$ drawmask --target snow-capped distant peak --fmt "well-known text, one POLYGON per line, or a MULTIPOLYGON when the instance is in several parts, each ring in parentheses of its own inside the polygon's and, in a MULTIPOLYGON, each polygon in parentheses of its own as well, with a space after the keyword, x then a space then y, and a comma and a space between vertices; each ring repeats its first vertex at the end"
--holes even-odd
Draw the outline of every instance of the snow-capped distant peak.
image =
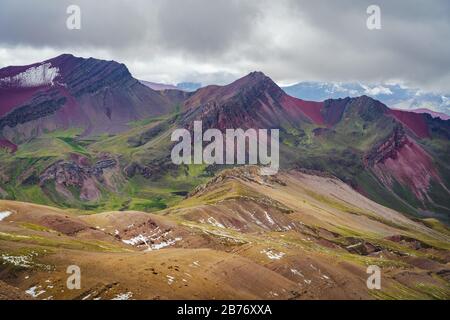
POLYGON ((14 76, 8 77, 0 79, 0 84, 4 84, 16 86, 21 87, 36 87, 44 85, 54 85, 54 81, 59 75, 59 68, 53 66, 48 62, 37 66, 31 67, 24 71, 14 76))
POLYGON ((369 95, 369 96, 388 95, 392 95, 393 93, 390 89, 390 88, 380 85, 371 87, 363 85, 361 85, 365 90, 365 94, 369 95))

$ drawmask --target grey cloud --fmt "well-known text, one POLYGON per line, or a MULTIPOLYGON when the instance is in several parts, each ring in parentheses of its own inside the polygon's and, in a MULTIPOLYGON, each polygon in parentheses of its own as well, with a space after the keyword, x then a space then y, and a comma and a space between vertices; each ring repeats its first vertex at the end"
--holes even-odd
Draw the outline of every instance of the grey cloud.
POLYGON ((450 54, 450 44, 445 39, 450 39, 450 20, 447 15, 450 10, 450 2, 446 1, 349 1, 316 1, 312 2, 294 1, 296 9, 295 14, 316 29, 321 38, 316 43, 306 44, 304 52, 299 55, 304 59, 292 61, 292 64, 308 70, 308 66, 314 66, 314 70, 310 70, 313 76, 324 77, 334 80, 355 80, 384 81, 398 78, 425 86, 431 83, 443 89, 449 89, 449 76, 450 54), (382 30, 376 31, 371 31, 365 28, 366 19, 365 10, 367 6, 374 3, 378 4, 381 8, 382 18, 382 30), (322 71, 317 67, 322 64, 322 71))
POLYGON ((359 1, 343 0, 337 1, 271 0, 139 0, 129 1, 113 0, 98 2, 86 0, 42 0, 38 2, 29 0, 0 0, 0 48, 12 52, 21 46, 29 46, 34 49, 51 48, 56 52, 64 51, 90 53, 106 52, 108 56, 132 66, 135 76, 160 77, 167 81, 189 80, 187 76, 196 77, 191 81, 211 81, 224 82, 253 70, 262 70, 280 83, 307 80, 380 82, 395 80, 424 88, 450 92, 450 22, 448 17, 450 2, 446 0, 425 1, 413 0, 363 0, 359 1), (82 30, 73 32, 65 29, 66 9, 69 4, 79 4, 82 10, 82 30), (371 4, 380 4, 383 30, 369 31, 366 27, 366 8, 371 4))
POLYGON ((50 46, 61 48, 71 46, 84 46, 114 48, 125 46, 135 45, 146 39, 147 31, 151 20, 145 12, 139 9, 139 3, 144 5, 145 1, 135 0, 136 7, 119 0, 101 1, 75 0, 42 0, 38 1, 22 0, 1 0, 0 5, 0 43, 10 44, 23 44, 37 47, 50 46), (66 29, 66 20, 68 16, 65 9, 72 4, 79 5, 81 9, 82 29, 74 31, 66 29))
POLYGON ((169 48, 182 50, 188 53, 200 55, 211 54, 220 54, 233 49, 234 45, 250 40, 252 24, 253 20, 257 17, 259 8, 256 1, 218 0, 211 1, 197 0, 185 0, 181 1, 167 0, 162 2, 158 15, 159 41, 169 48))

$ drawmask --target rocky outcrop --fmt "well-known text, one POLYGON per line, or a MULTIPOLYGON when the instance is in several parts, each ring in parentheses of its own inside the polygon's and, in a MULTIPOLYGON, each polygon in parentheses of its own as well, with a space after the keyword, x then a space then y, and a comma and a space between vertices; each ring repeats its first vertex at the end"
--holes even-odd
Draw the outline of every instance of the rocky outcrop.
POLYGON ((433 200, 429 195, 430 188, 432 181, 442 186, 444 192, 450 193, 442 182, 433 162, 433 158, 416 142, 406 134, 403 126, 399 125, 393 130, 392 134, 375 147, 370 150, 364 157, 364 165, 371 170, 386 187, 392 191, 398 186, 406 190, 410 190, 415 196, 419 200, 423 203, 427 202, 433 202, 433 200))
POLYGON ((193 191, 189 193, 188 197, 198 196, 204 194, 218 185, 228 180, 238 180, 255 183, 261 185, 266 185, 277 184, 283 186, 286 184, 276 175, 261 175, 261 168, 257 166, 247 165, 249 166, 241 166, 230 169, 223 170, 217 174, 205 184, 200 185, 193 190, 193 191))
POLYGON ((2 118, 0 118, 0 133, 3 128, 7 126, 11 128, 15 127, 19 124, 21 124, 42 118, 53 114, 65 104, 68 98, 62 96, 59 91, 55 90, 54 90, 40 94, 35 97, 28 103, 15 109, 11 112, 2 118))
POLYGON ((72 191, 75 190, 79 192, 79 200, 91 201, 100 199, 101 194, 98 186, 105 183, 104 170, 115 168, 118 165, 117 160, 113 159, 101 159, 91 166, 80 165, 74 161, 60 161, 55 163, 45 170, 39 179, 40 186, 44 188, 48 183, 55 184, 56 191, 66 197, 71 195, 75 196, 72 191))
POLYGON ((177 170, 178 166, 173 164, 169 157, 168 158, 160 159, 147 164, 142 164, 137 162, 133 162, 128 165, 124 168, 124 172, 127 177, 131 178, 137 175, 140 175, 147 179, 156 179, 160 177, 164 174, 169 172, 172 170, 177 170))
POLYGON ((415 250, 427 249, 431 248, 431 246, 424 242, 413 238, 402 235, 393 235, 386 238, 386 240, 387 240, 404 245, 410 247, 415 250))
POLYGON ((365 155, 364 159, 364 163, 367 167, 371 167, 381 162, 382 163, 389 158, 395 159, 398 152, 408 141, 404 130, 402 126, 396 126, 394 130, 390 136, 382 142, 373 148, 365 155))
POLYGON ((381 247, 373 244, 363 239, 349 238, 346 240, 352 243, 344 248, 351 253, 365 256, 378 252, 379 252, 383 249, 381 247))
POLYGON ((100 178, 103 174, 103 169, 111 168, 117 165, 117 161, 114 159, 105 159, 97 162, 92 166, 81 166, 73 162, 66 162, 62 161, 58 162, 50 167, 45 171, 41 177, 41 182, 51 179, 70 184, 75 185, 79 185, 81 180, 83 180, 82 176, 94 176, 100 178))

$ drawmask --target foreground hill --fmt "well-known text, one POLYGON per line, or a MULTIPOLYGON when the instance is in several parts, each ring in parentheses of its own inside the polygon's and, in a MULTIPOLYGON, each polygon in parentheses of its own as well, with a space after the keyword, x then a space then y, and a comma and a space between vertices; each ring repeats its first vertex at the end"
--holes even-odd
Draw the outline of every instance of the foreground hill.
POLYGON ((153 214, 133 211, 104 213, 88 215, 81 211, 65 210, 14 201, 0 201, 0 210, 3 214, 0 223, 0 297, 9 295, 2 290, 38 299, 327 299, 446 299, 450 298, 448 272, 450 235, 448 229, 434 219, 411 220, 366 198, 336 178, 297 171, 285 172, 273 177, 261 176, 256 166, 223 171, 207 183, 199 187, 175 207, 153 214), (65 287, 67 265, 79 265, 82 273, 82 290, 69 290, 65 287), (378 265, 382 271, 382 290, 369 290, 366 285, 367 265, 378 265))

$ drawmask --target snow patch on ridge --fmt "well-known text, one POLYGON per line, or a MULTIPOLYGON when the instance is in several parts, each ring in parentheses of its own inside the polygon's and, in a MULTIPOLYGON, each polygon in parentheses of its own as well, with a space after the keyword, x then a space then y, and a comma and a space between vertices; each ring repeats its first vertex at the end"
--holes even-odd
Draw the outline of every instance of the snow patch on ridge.
POLYGON ((210 224, 217 227, 222 228, 227 228, 224 225, 219 222, 214 218, 213 217, 209 217, 207 220, 209 224, 210 224))
POLYGON ((140 234, 130 239, 126 240, 122 240, 123 243, 130 245, 139 247, 143 245, 147 247, 146 251, 160 250, 160 249, 168 247, 173 245, 177 242, 183 239, 180 237, 176 237, 172 239, 165 239, 172 231, 168 231, 161 234, 162 231, 158 227, 155 232, 150 235, 140 234))
POLYGON ((59 75, 59 68, 55 67, 52 67, 51 63, 45 63, 38 66, 29 68, 23 72, 11 77, 7 77, 0 79, 0 84, 11 85, 21 87, 36 87, 44 85, 54 85, 54 81, 59 75))
POLYGON ((38 290, 42 288, 40 285, 36 285, 38 286, 34 286, 25 291, 26 294, 30 295, 35 298, 46 292, 45 290, 38 290))
POLYGON ((274 221, 270 216, 267 211, 264 211, 265 215, 266 218, 268 222, 272 225, 276 224, 275 223, 274 221))
POLYGON ((265 250, 261 250, 260 253, 265 254, 266 254, 267 257, 272 260, 279 260, 286 254, 282 252, 276 252, 272 250, 268 249, 263 249, 265 250))
POLYGON ((133 295, 133 293, 132 292, 128 292, 126 293, 122 293, 118 294, 113 298, 110 300, 130 300, 133 295))
POLYGON ((148 241, 150 238, 150 236, 147 236, 140 234, 139 235, 130 239, 126 240, 122 240, 122 242, 124 242, 126 244, 135 246, 141 244, 139 243, 144 243, 146 246, 148 241))
POLYGON ((31 268, 33 265, 32 258, 29 256, 14 256, 6 254, 1 254, 1 259, 3 260, 3 264, 7 263, 16 266, 26 268, 31 268))
POLYGON ((8 211, 0 211, 0 221, 1 221, 12 214, 12 212, 8 211))
POLYGON ((182 239, 181 237, 176 237, 178 238, 173 239, 163 242, 162 242, 158 244, 154 244, 150 245, 146 251, 149 251, 158 250, 172 245, 179 241, 183 240, 182 239))

